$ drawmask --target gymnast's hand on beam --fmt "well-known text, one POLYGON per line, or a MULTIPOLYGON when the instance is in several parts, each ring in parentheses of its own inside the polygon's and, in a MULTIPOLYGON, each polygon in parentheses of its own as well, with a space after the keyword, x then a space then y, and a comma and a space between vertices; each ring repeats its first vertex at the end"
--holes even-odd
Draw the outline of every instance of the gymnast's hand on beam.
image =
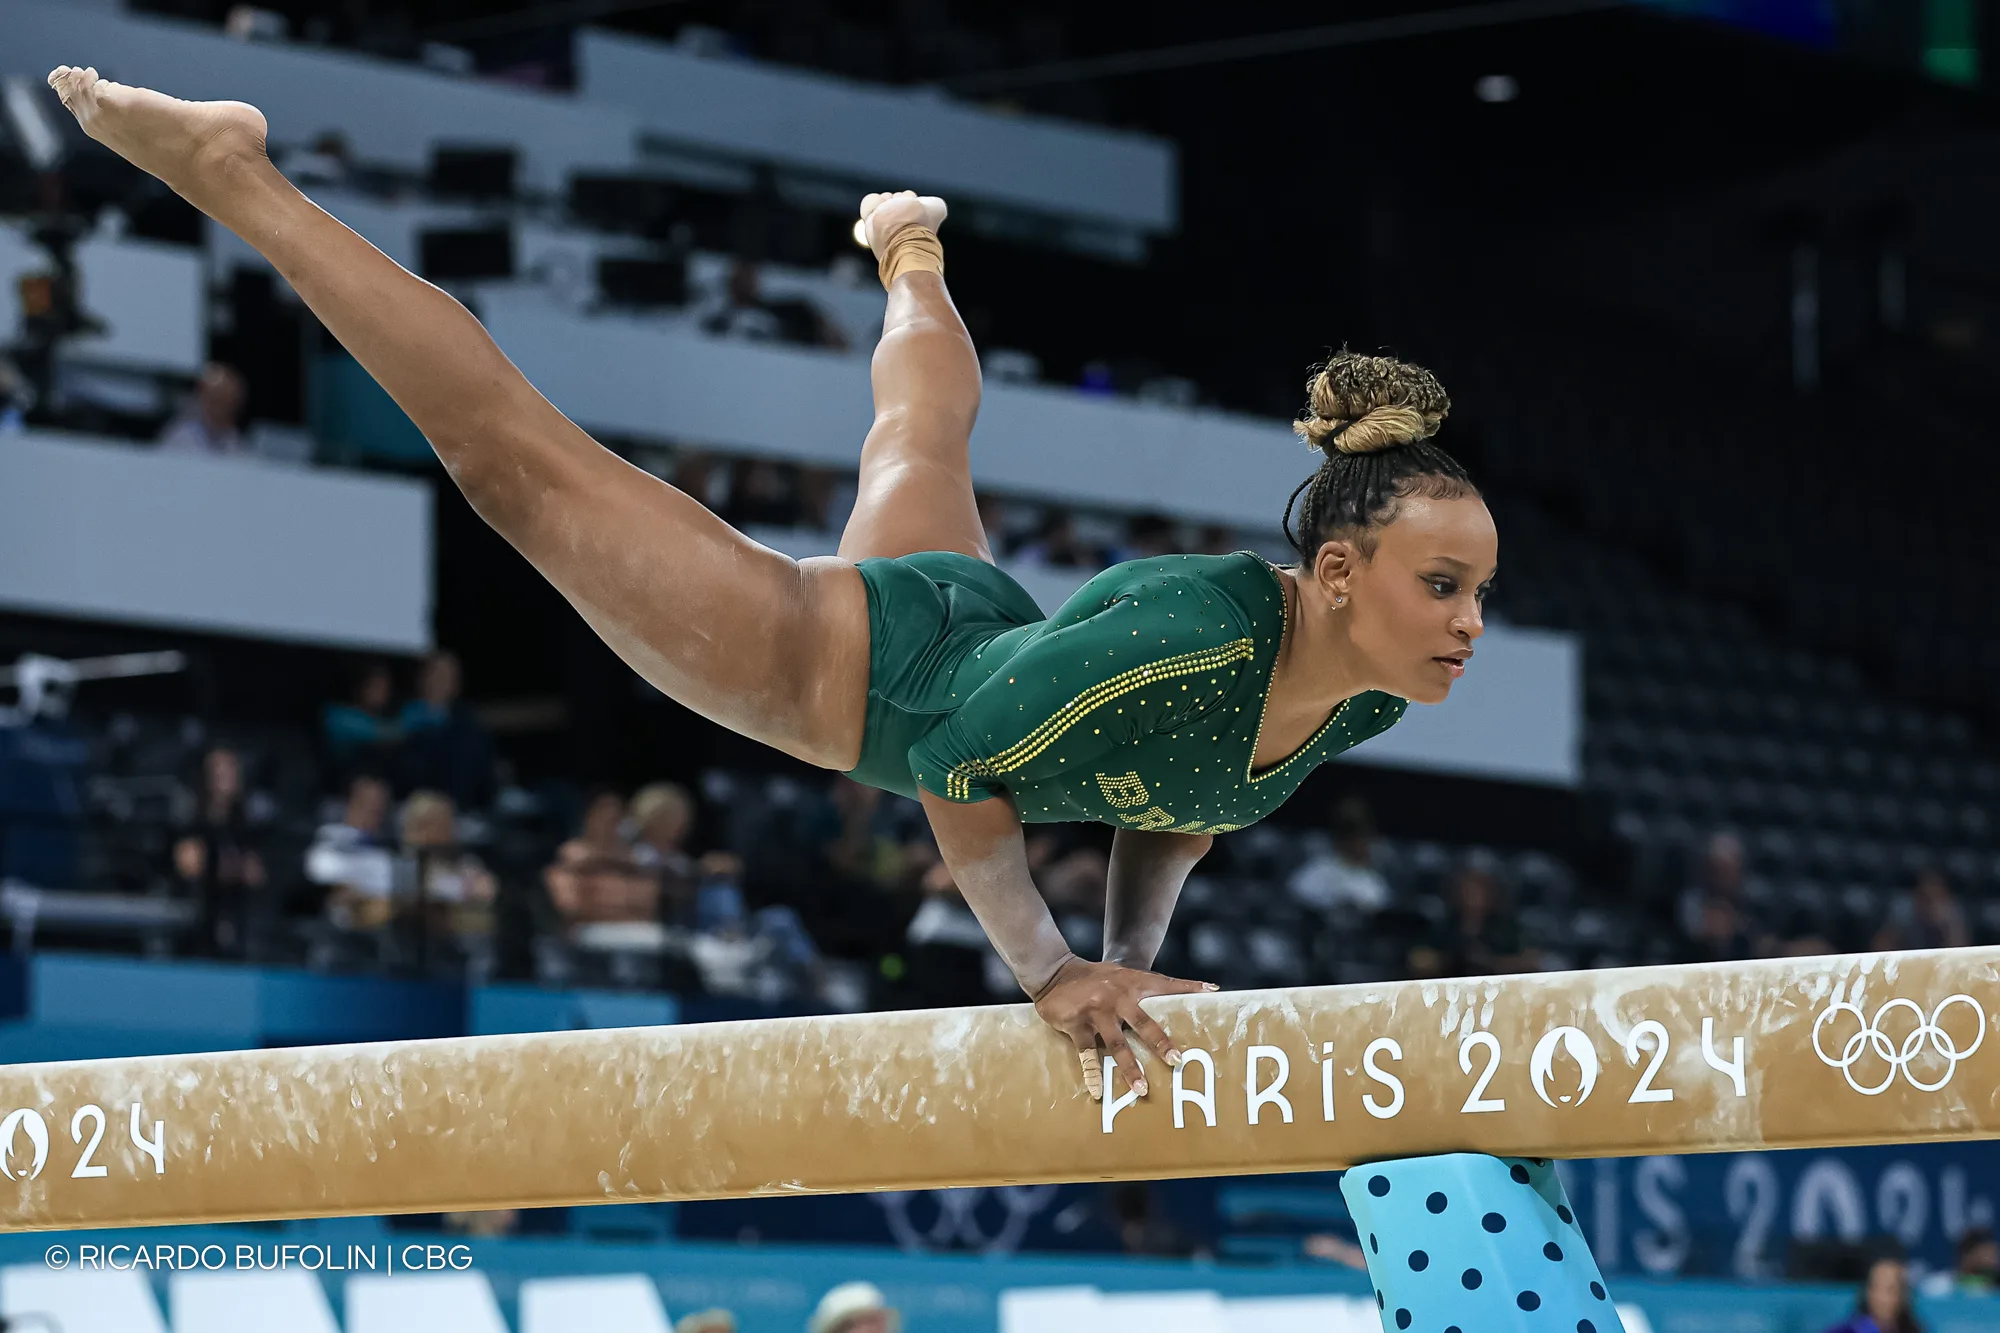
POLYGON ((1102 1063, 1107 1061, 1120 1071, 1131 1088, 1143 1097, 1149 1090, 1140 1058, 1127 1039, 1128 1029, 1171 1067, 1179 1063, 1180 1052, 1161 1025, 1142 1008, 1139 1001, 1150 996, 1198 993, 1218 989, 1212 983, 1184 980, 1108 962, 1092 962, 1073 957, 1062 965, 1034 1002, 1040 1017, 1075 1042, 1088 1091, 1094 1100, 1103 1100, 1111 1080, 1102 1063))
POLYGON ((1128 1027, 1172 1066, 1180 1055, 1163 1029, 1139 1005, 1145 997, 1215 990, 1216 986, 1172 978, 1110 962, 1088 962, 1072 954, 1029 870, 1022 824, 1011 798, 1001 795, 969 803, 952 802, 927 791, 919 793, 951 879, 1043 1019, 1074 1042, 1091 1097, 1102 1099, 1108 1082, 1101 1065, 1106 1054, 1123 1070, 1129 1086, 1144 1096, 1147 1091, 1143 1067, 1125 1037, 1128 1027))

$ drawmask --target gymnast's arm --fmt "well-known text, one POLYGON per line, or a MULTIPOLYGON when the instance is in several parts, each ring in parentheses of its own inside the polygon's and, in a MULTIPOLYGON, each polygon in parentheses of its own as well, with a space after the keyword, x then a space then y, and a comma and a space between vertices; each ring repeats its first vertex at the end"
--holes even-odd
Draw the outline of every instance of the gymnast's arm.
POLYGON ((1212 845, 1212 836, 1124 828, 1116 832, 1111 853, 1104 926, 1103 961, 1134 969, 1149 970, 1164 938, 1179 895, 1190 872, 1212 845))
MULTIPOLYGON (((1184 591, 1178 580, 1121 589, 1100 604, 1083 593, 1058 615, 1058 626, 1018 653, 910 749, 911 766, 943 855, 967 901, 1045 1020, 1076 1042, 1093 1096, 1102 1093, 1096 1056, 1100 1044, 1115 1061, 1122 1057, 1131 1087, 1144 1093, 1144 1076, 1123 1034, 1128 1027, 1172 1065, 1178 1054, 1165 1032, 1138 1004, 1147 996, 1201 991, 1203 984, 1162 977, 1108 955, 1102 963, 1082 960, 1068 952, 1029 874, 1016 799, 1019 791, 1100 765, 1123 746, 1174 721, 1172 696, 1142 688, 1149 661, 1216 644, 1208 632, 1224 628, 1197 615, 1141 612, 1136 603, 1184 591), (1160 638, 1159 648, 1136 648, 1141 629, 1160 638)), ((1149 891, 1143 903, 1155 912, 1171 906, 1149 891)))
POLYGON ((1170 1065, 1178 1062, 1178 1051, 1162 1027, 1138 1003, 1151 995, 1190 993, 1210 989, 1201 983, 1169 978, 1109 961, 1092 964, 1070 952, 1029 872, 1022 824, 1012 800, 1002 793, 971 803, 954 802, 924 790, 920 794, 942 854, 963 897, 1045 1021, 1071 1038, 1081 1056, 1086 1087, 1095 1100, 1105 1095, 1098 1052, 1125 1071, 1129 1087, 1146 1095, 1143 1068, 1124 1036, 1130 1027, 1170 1065))

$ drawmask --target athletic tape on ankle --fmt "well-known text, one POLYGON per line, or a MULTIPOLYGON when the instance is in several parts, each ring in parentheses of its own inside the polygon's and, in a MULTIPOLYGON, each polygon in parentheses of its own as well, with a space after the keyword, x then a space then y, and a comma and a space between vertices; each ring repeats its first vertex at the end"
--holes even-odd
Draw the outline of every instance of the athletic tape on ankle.
POLYGON ((929 227, 912 223, 898 230, 887 243, 877 269, 885 290, 903 273, 923 271, 944 274, 944 263, 941 243, 936 233, 929 227))

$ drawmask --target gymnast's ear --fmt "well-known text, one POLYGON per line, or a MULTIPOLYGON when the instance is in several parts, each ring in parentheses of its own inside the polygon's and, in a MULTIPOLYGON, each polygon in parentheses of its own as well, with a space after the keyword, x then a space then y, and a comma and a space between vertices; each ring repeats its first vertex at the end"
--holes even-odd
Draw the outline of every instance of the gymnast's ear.
POLYGON ((1357 567, 1366 562, 1367 554, 1352 541, 1340 538, 1332 538, 1321 542, 1311 561, 1310 575, 1318 589, 1325 594, 1324 600, 1330 603, 1346 594, 1346 583, 1357 567))

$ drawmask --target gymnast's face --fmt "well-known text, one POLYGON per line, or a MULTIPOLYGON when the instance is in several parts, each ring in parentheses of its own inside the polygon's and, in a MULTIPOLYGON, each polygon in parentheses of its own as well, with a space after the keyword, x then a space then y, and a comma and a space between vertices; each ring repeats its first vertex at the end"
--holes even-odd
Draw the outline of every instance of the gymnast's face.
POLYGON ((1347 617, 1342 631, 1358 654, 1369 685, 1417 703, 1440 704, 1464 672, 1483 629, 1483 604, 1497 569, 1497 533, 1490 511, 1477 496, 1443 500, 1409 497, 1400 502, 1395 517, 1376 531, 1373 556, 1364 555, 1349 542, 1325 543, 1315 564, 1316 583, 1346 601, 1328 614, 1347 617))

